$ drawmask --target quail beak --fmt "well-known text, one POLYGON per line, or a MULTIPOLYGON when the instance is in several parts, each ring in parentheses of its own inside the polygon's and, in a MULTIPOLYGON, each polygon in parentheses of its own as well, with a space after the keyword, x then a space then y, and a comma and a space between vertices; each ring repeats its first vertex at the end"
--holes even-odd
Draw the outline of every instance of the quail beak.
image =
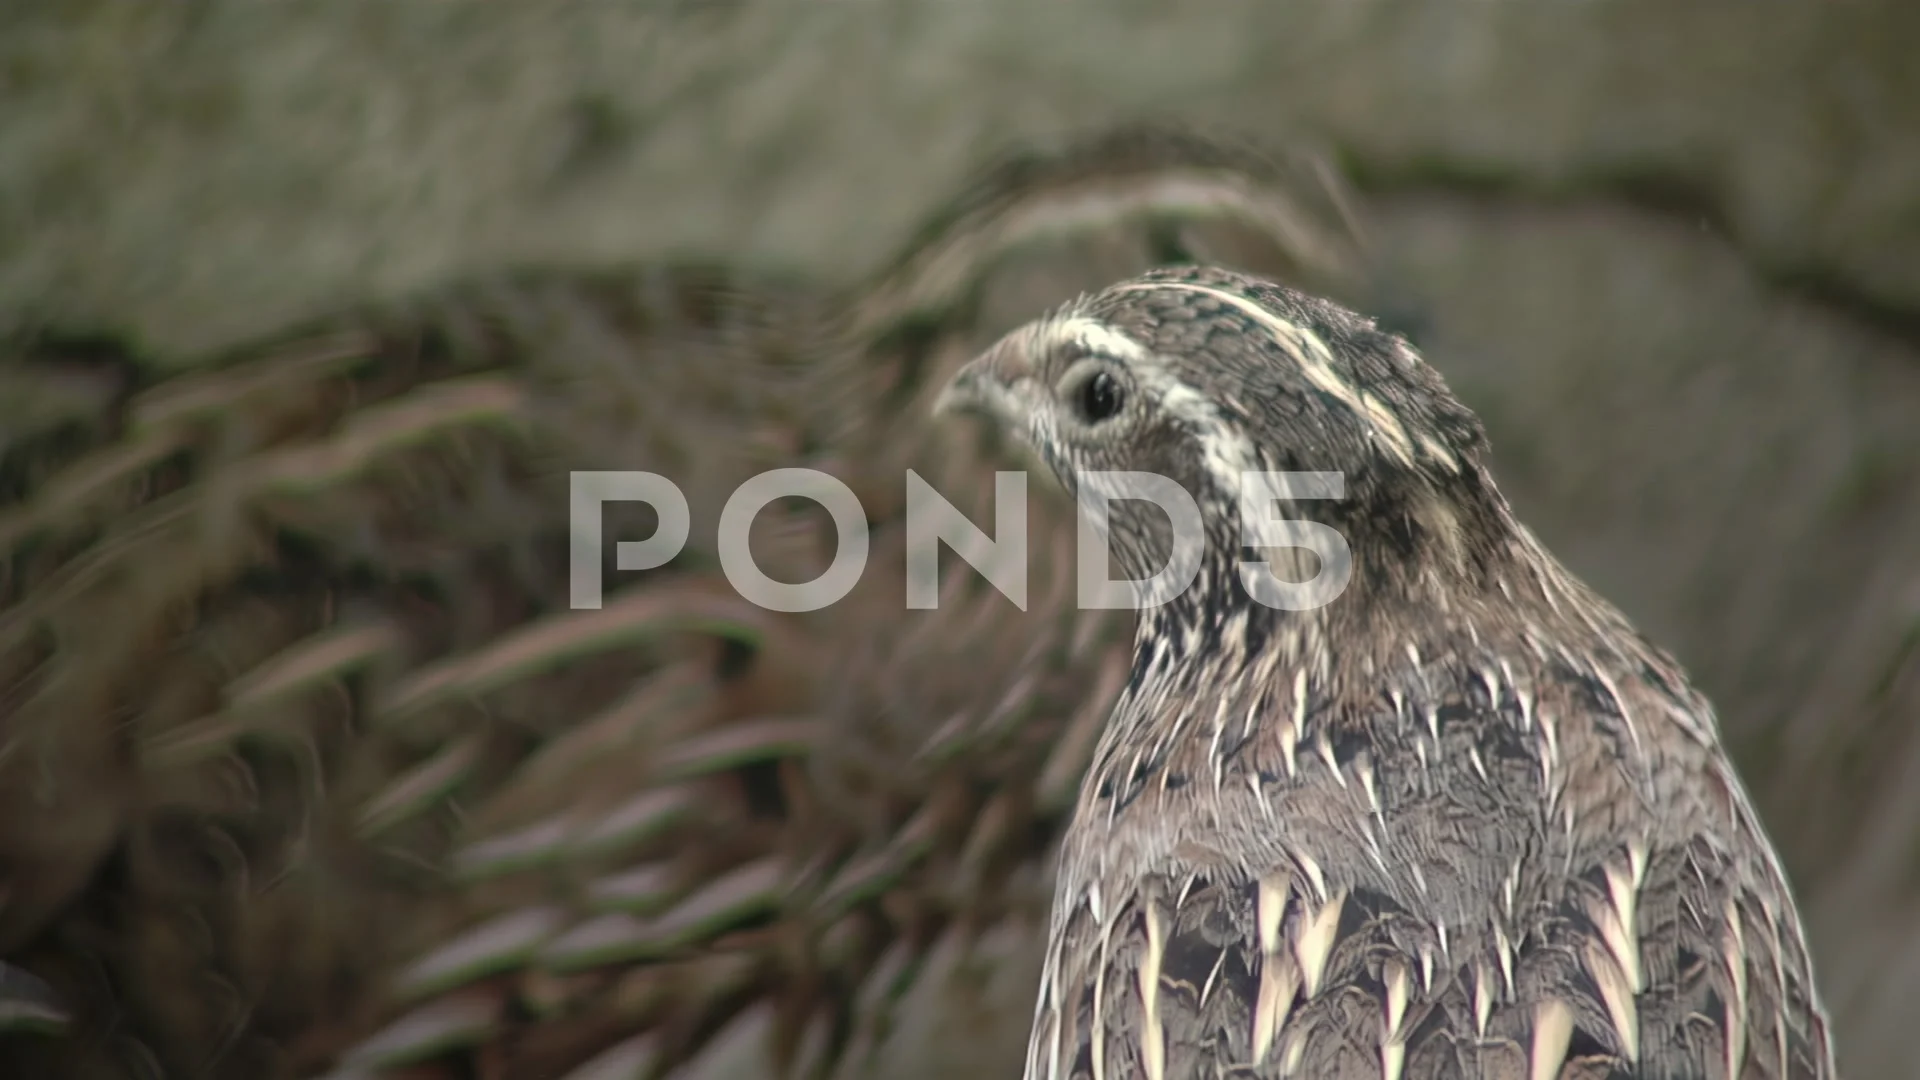
POLYGON ((961 367, 935 401, 932 415, 941 418, 963 412, 982 413, 1015 430, 1024 427, 1027 399, 1036 381, 1024 351, 1015 340, 1004 341, 961 367))

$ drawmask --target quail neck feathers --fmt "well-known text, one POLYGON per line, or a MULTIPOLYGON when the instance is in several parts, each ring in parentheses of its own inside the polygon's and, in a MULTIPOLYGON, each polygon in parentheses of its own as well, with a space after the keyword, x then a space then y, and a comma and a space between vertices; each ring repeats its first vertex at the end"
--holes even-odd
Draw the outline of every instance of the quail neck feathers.
MULTIPOLYGON (((1406 342, 1332 303, 1226 270, 1162 269, 1083 298, 1013 332, 954 376, 940 407, 982 412, 1044 460, 1070 491, 1098 472, 1148 472, 1171 478, 1193 496, 1207 541, 1192 585, 1141 611, 1130 678, 1098 743, 1061 851, 1052 921, 1025 1074, 1027 1078, 1378 1077, 1385 1079, 1630 1077, 1831 1078, 1835 1068, 1801 923, 1780 864, 1720 744, 1712 709, 1676 664, 1558 564, 1513 516, 1486 469, 1483 428, 1406 342), (1338 472, 1343 498, 1280 503, 1281 517, 1322 522, 1343 537, 1352 565, 1344 591, 1316 608, 1273 607, 1243 586, 1239 487, 1244 472, 1338 472)), ((1169 515, 1136 499, 1111 503, 1108 540, 1123 576, 1144 580, 1167 564, 1169 515)))

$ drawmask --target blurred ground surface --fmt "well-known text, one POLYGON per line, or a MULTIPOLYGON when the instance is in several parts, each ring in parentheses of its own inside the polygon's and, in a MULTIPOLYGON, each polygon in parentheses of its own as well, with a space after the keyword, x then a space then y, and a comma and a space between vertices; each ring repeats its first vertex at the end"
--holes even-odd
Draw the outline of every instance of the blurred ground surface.
POLYGON ((1552 547, 1686 661, 1721 706, 1729 738, 1797 875, 1850 1076, 1909 1076, 1912 1001, 1920 999, 1920 562, 1920 187, 1920 8, 1894 1, 1749 7, 1717 2, 1424 4, 1295 2, 744 0, 704 3, 136 3, 0 1, 0 317, 131 329, 149 349, 180 361, 303 315, 507 262, 599 262, 692 251, 852 277, 978 160, 1009 143, 1141 115, 1194 120, 1275 140, 1306 132, 1338 150, 1370 195, 1380 248, 1417 312, 1427 352, 1491 425, 1503 484, 1552 547))

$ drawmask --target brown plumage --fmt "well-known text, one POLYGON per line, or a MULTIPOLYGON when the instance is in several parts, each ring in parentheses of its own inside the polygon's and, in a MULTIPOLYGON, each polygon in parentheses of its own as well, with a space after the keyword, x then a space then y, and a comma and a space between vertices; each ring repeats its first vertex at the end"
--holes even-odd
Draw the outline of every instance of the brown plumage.
MULTIPOLYGON (((842 291, 701 267, 517 274, 323 320, 169 379, 97 341, 32 339, 0 366, 0 539, 0 1056, 30 1077, 633 1077, 726 1071, 894 1075, 905 1037, 959 1077, 1008 1064, 1008 1017, 1023 1031, 1029 983, 975 989, 974 956, 1002 955, 1024 973, 1043 928, 1050 844, 1125 667, 1125 618, 1076 611, 1069 591, 1037 586, 1024 614, 951 558, 938 611, 903 608, 904 469, 910 465, 977 521, 990 522, 997 449, 923 420, 946 375, 995 333, 1075 287, 1191 250, 1333 287, 1359 287, 1357 252, 1322 177, 1199 138, 1132 130, 1009 161, 968 187, 877 275, 842 291), (853 594, 818 613, 776 615, 740 601, 715 565, 715 524, 727 494, 753 473, 798 464, 831 471, 856 491, 872 526, 872 559, 853 594), (567 473, 574 469, 652 469, 678 482, 693 511, 687 551, 657 571, 607 574, 603 609, 568 609, 567 473)), ((759 565, 784 581, 815 576, 835 534, 818 506, 775 504, 755 522, 759 565)), ((1063 502, 1038 497, 1030 523, 1035 580, 1065 582, 1073 519, 1063 502)), ((608 536, 646 536, 649 514, 612 504, 608 536)))
POLYGON ((1226 270, 1168 269, 1120 283, 1017 330, 957 374, 943 405, 984 409, 1084 497, 1114 491, 1102 474, 1131 470, 1168 476, 1195 499, 1193 542, 1177 544, 1167 516, 1138 501, 1115 502, 1108 531, 1124 577, 1146 580, 1182 550, 1194 554, 1192 586, 1156 594, 1140 620, 1129 682, 1104 728, 1063 845, 1049 947, 1027 1064, 1027 1080, 1234 1077, 1398 1080, 1704 1077, 1829 1080, 1835 1069, 1800 921, 1778 861, 1720 745, 1714 713, 1674 662, 1565 571, 1513 517, 1486 470, 1483 429, 1406 342, 1333 304, 1226 270), (1243 532, 1246 505, 1330 527, 1339 539, 1278 525, 1243 532), (1306 478, 1243 488, 1245 475, 1337 473, 1344 489, 1314 491, 1306 478), (1275 581, 1329 585, 1319 593, 1274 591, 1275 581), (1276 569, 1242 576, 1250 556, 1276 569))

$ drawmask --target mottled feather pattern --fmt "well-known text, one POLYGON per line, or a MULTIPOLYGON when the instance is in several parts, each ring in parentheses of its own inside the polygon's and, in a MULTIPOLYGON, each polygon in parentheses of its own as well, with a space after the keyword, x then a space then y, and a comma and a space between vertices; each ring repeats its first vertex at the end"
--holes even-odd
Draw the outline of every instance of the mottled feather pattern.
MULTIPOLYGON (((1558 757, 1554 746, 1594 736, 1564 729, 1592 714, 1590 679, 1554 664, 1503 672, 1493 658, 1440 656, 1397 672, 1402 687, 1353 708, 1310 699, 1301 724, 1249 731, 1245 713, 1289 715, 1284 689, 1272 701, 1232 702, 1221 738, 1185 746, 1144 772, 1129 758, 1092 777, 1081 809, 1089 821, 1109 820, 1080 904, 1058 929, 1061 972, 1099 972, 1108 990, 1095 1027, 1090 985, 1077 991, 1078 1029, 1103 1032, 1108 1060, 1126 1060, 1146 1006, 1136 983, 1149 902, 1167 928, 1158 990, 1168 1076, 1206 1075, 1238 1065, 1246 1076, 1530 1076, 1539 1002, 1562 1002, 1575 1022, 1553 1075, 1716 1076, 1733 1053, 1744 1077, 1817 1076, 1825 1032, 1806 1026, 1810 973, 1775 866, 1754 863, 1736 802, 1701 805, 1649 813, 1625 774, 1582 785, 1592 763, 1558 757), (1267 835, 1220 834, 1221 821, 1284 822, 1267 835), (1744 1030, 1752 1047, 1729 1047, 1723 1032, 1744 1030), (1728 1001, 1775 1002, 1730 1015, 1728 1001), (1314 1031, 1347 1032, 1345 1039, 1308 1038, 1314 1031)), ((1062 1075, 1149 1076, 1124 1069, 1093 1072, 1091 1043, 1062 1075)))
MULTIPOLYGON (((1144 469, 1175 477, 1197 498, 1206 540, 1194 585, 1141 617, 1129 682, 1103 732, 1063 844, 1050 941, 1026 1068, 1029 1080, 1238 1076, 1403 1080, 1611 1077, 1831 1078, 1834 1062, 1801 926, 1784 874, 1720 746, 1712 710, 1672 661, 1555 562, 1510 512, 1485 470, 1480 426, 1405 343, 1335 305, 1228 271, 1160 270, 1075 302, 1005 337, 955 377, 953 396, 1032 443, 1072 487, 1083 470, 1144 469), (1287 505, 1288 515, 1335 523, 1356 567, 1346 591, 1324 606, 1288 611, 1255 603, 1238 578, 1239 470, 1338 470, 1345 500, 1287 505), (1129 404, 1089 416, 1072 389, 1090 368, 1110 379, 1129 404)), ((1116 509, 1112 537, 1125 573, 1141 578, 1166 564, 1168 533, 1116 509)))
MULTIPOLYGON (((52 1052, 76 1076, 147 1068, 283 1074, 293 1034, 310 1037, 366 996, 356 981, 401 959, 415 905, 441 889, 431 866, 459 826, 458 803, 494 786, 508 763, 579 717, 546 715, 543 699, 589 707, 661 661, 657 655, 609 659, 606 646, 674 639, 676 626, 703 620, 743 637, 759 614, 726 593, 678 584, 624 610, 627 626, 566 641, 512 640, 514 627, 553 616, 565 586, 564 474, 553 463, 584 453, 546 415, 567 415, 591 368, 646 364, 648 344, 678 347, 684 368, 653 359, 657 383, 700 401, 701 357, 670 333, 569 353, 540 373, 525 366, 554 323, 598 288, 599 316, 694 325, 665 303, 731 288, 724 277, 688 268, 621 281, 519 279, 369 313, 244 350, 230 365, 107 400, 90 445, 71 433, 54 448, 67 458, 29 500, 8 507, 10 601, 0 620, 0 653, 9 669, 5 740, 9 803, 4 947, 82 1001, 107 993, 128 1014, 115 1033, 85 1016, 77 1038, 52 1052), (458 669, 454 658, 491 649, 495 663, 458 669), (558 648, 573 664, 541 664, 558 648), (492 690, 482 710, 466 696, 492 690)), ((750 455, 712 456, 705 479, 725 489, 757 469, 750 455)), ((781 369, 770 362, 746 393, 776 395, 781 369)), ((52 441, 10 446, 23 469, 52 441)), ((777 406, 726 403, 780 425, 777 406)), ((626 460, 657 460, 643 443, 624 450, 626 460)), ((645 434, 667 437, 666 413, 645 434)), ((757 309, 727 300, 734 319, 757 309)))
MULTIPOLYGON (((834 288, 708 265, 489 276, 323 318, 163 379, 141 357, 90 341, 34 337, 4 367, 16 401, 48 402, 2 432, 0 527, 8 555, 0 601, 0 1040, 33 1076, 591 1077, 697 1076, 742 1051, 785 1075, 884 1075, 897 1002, 963 963, 975 943, 1044 921, 1052 844, 1126 671, 1127 618, 1073 609, 1071 507, 1038 491, 1030 524, 1034 589, 1024 614, 949 554, 939 611, 904 610, 902 474, 910 466, 983 524, 1005 447, 921 419, 948 371, 1041 302, 1154 263, 1173 241, 1332 286, 1359 286, 1347 222, 1299 209, 1292 170, 1204 139, 1134 128, 991 169, 875 276, 834 288), (731 488, 759 470, 820 467, 856 490, 872 525, 873 558, 853 595, 821 613, 781 616, 744 604, 718 573, 714 524, 731 488), (676 480, 693 510, 688 550, 667 568, 623 575, 606 551, 604 607, 568 610, 565 498, 569 469, 652 469, 676 480)), ((834 529, 817 507, 774 505, 755 522, 754 552, 776 579, 811 578, 831 552, 834 529)), ((614 503, 606 533, 645 536, 650 514, 614 503)))

